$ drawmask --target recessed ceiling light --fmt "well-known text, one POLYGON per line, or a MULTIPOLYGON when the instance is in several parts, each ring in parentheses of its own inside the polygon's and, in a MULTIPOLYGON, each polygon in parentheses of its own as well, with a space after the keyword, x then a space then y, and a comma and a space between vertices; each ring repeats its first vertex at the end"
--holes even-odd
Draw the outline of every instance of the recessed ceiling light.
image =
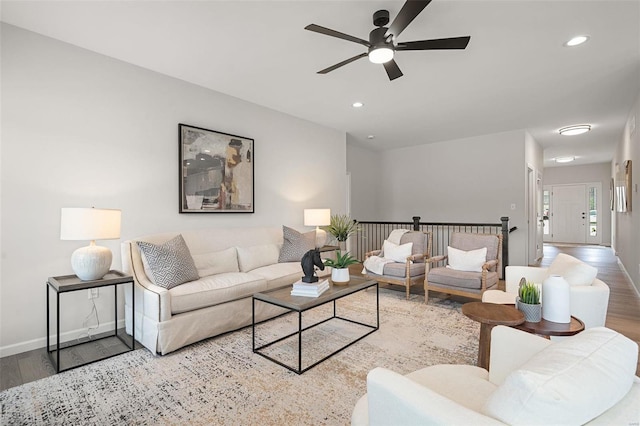
POLYGON ((555 158, 555 162, 560 163, 566 163, 571 162, 575 160, 575 157, 573 156, 570 156, 566 157, 559 157, 555 158))
POLYGON ((579 45, 584 43, 589 40, 589 36, 584 35, 580 35, 574 37, 565 43, 565 46, 570 47, 578 46, 579 45))
POLYGON ((365 105, 361 102, 355 102, 351 105, 355 108, 359 108, 365 105))
POLYGON ((368 134, 367 139, 374 139, 375 137, 375 135, 369 135, 368 134))
POLYGON ((558 132, 562 135, 568 136, 573 135, 577 135, 585 133, 591 130, 591 125, 585 124, 581 124, 583 125, 574 125, 565 127, 558 130, 558 132))

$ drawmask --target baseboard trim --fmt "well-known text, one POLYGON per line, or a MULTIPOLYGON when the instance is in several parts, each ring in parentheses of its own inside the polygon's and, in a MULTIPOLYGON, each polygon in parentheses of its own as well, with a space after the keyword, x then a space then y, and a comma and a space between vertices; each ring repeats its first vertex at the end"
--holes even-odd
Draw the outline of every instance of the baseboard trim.
POLYGON ((618 265, 619 265, 623 272, 631 283, 632 287, 635 291, 637 296, 640 297, 640 290, 636 284, 634 282, 632 278, 626 269, 624 265, 616 254, 617 260, 618 265))
MULTIPOLYGON (((27 341, 0 347, 0 357, 5 357, 46 347, 46 336, 43 337, 27 341)), ((62 343, 71 341, 77 339, 82 334, 87 332, 87 328, 82 328, 61 333, 60 339, 62 343)), ((114 327, 114 322, 112 321, 107 323, 102 324, 97 328, 92 330, 92 335, 113 331, 114 327)), ((118 328, 123 328, 125 325, 125 319, 118 319, 118 328)), ((55 334, 51 338, 51 342, 55 342, 55 334)))

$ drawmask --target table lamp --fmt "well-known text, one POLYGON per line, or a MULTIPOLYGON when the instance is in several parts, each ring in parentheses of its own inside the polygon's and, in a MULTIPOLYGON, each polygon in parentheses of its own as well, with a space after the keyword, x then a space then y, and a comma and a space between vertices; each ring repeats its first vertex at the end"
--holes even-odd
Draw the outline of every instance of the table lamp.
POLYGON ((326 226, 330 225, 331 221, 331 213, 330 209, 304 209, 304 226, 316 226, 316 249, 324 246, 327 240, 327 235, 325 231, 319 227, 321 226, 326 226))
POLYGON ((74 272, 82 281, 101 279, 109 271, 112 261, 112 253, 110 249, 95 244, 95 240, 112 239, 120 238, 121 210, 88 208, 61 208, 61 223, 60 240, 85 240, 90 241, 90 245, 78 249, 73 252, 71 259, 71 265, 74 272))

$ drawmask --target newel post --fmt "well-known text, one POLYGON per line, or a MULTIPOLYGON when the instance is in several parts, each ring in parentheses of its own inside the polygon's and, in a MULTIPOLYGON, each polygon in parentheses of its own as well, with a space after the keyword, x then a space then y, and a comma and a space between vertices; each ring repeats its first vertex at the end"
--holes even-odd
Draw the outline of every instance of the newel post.
POLYGON ((509 245, 509 217, 501 217, 503 242, 502 245, 502 279, 505 279, 505 270, 507 265, 509 265, 509 249, 508 251, 509 245))
POLYGON ((413 229, 414 231, 418 231, 420 230, 419 225, 420 217, 418 216, 414 216, 412 217, 413 221, 413 229))

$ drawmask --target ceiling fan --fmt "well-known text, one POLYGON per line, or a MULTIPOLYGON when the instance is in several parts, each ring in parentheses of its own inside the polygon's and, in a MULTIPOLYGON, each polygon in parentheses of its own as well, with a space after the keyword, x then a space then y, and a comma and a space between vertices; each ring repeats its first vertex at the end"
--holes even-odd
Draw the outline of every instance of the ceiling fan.
POLYGON ((428 50, 457 49, 465 49, 470 41, 470 36, 427 40, 404 42, 398 42, 397 38, 401 33, 432 0, 407 0, 390 26, 386 27, 389 22, 389 10, 378 10, 373 15, 373 24, 377 27, 370 32, 368 41, 314 24, 307 25, 304 29, 364 45, 369 49, 365 52, 317 72, 319 74, 326 74, 352 62, 367 56, 371 62, 383 65, 390 80, 399 79, 403 74, 393 58, 395 51, 428 50))

